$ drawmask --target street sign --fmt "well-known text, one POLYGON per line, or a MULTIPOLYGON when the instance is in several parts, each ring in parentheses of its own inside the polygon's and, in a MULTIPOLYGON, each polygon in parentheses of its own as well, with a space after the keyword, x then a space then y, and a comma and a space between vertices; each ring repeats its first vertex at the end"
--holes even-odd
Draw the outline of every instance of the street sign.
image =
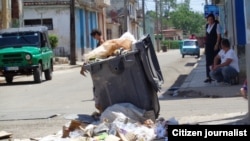
POLYGON ((204 15, 206 18, 209 14, 213 13, 211 14, 214 14, 215 17, 218 17, 219 15, 219 8, 215 5, 205 5, 204 8, 204 15))

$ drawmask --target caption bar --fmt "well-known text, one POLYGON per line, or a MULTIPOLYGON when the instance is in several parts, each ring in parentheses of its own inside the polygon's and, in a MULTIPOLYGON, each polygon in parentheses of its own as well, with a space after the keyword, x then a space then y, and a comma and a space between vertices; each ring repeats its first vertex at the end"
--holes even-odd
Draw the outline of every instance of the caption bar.
POLYGON ((232 138, 236 139, 240 139, 241 141, 250 140, 250 125, 168 125, 168 141, 174 141, 182 139, 192 139, 193 141, 196 140, 205 140, 207 141, 217 139, 215 138, 222 139, 232 139, 232 138))

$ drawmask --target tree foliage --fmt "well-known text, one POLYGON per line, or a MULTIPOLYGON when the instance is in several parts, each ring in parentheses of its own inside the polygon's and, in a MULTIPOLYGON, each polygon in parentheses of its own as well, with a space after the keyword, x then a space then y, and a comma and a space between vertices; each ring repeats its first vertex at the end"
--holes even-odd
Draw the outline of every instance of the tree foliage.
POLYGON ((53 49, 55 49, 57 47, 59 39, 58 41, 58 39, 57 35, 54 34, 50 34, 49 37, 49 41, 52 48, 53 49))
POLYGON ((169 17, 169 15, 170 11, 176 8, 177 6, 177 0, 162 0, 162 4, 159 5, 163 7, 160 9, 162 9, 161 13, 162 12, 164 18, 165 16, 165 18, 169 17))
POLYGON ((202 13, 192 11, 190 8, 190 0, 185 0, 183 3, 177 4, 176 0, 162 0, 162 4, 159 4, 162 6, 161 11, 155 12, 157 11, 147 11, 147 13, 146 14, 153 18, 156 22, 157 17, 156 16, 157 12, 158 14, 159 21, 161 21, 164 28, 165 29, 171 27, 178 29, 180 29, 184 31, 184 34, 191 34, 202 35, 202 36, 205 34, 204 31, 205 20, 202 13), (162 13, 161 20, 159 15, 161 12, 162 13))
POLYGON ((169 19, 172 24, 177 29, 181 29, 187 34, 203 34, 204 30, 205 21, 203 16, 201 13, 195 12, 190 10, 189 5, 190 4, 184 3, 178 5, 175 11, 170 12, 170 16, 171 18, 169 19))

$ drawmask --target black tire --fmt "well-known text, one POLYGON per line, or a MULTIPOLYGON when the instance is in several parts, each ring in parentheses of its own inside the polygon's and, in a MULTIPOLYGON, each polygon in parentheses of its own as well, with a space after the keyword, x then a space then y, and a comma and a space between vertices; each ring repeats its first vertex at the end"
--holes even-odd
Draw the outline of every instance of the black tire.
POLYGON ((186 57, 184 56, 186 55, 182 54, 182 58, 186 57))
POLYGON ((33 73, 35 83, 41 83, 42 81, 42 65, 39 63, 38 67, 35 69, 34 70, 34 75, 33 73))
POLYGON ((198 53, 197 58, 200 58, 200 54, 199 55, 198 53))
POLYGON ((9 84, 11 84, 13 81, 13 76, 5 76, 5 81, 9 84))
POLYGON ((51 64, 50 68, 46 70, 45 70, 44 74, 45 72, 45 79, 48 80, 52 80, 53 64, 51 64))

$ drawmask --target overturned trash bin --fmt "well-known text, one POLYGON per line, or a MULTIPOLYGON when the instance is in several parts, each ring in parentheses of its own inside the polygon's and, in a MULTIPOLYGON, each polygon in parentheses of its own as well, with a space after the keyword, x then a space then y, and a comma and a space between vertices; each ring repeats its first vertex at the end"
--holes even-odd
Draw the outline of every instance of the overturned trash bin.
POLYGON ((146 35, 135 43, 134 42, 132 51, 120 54, 120 55, 107 58, 93 63, 85 64, 85 68, 90 72, 92 78, 94 89, 93 91, 96 103, 104 110, 108 107, 115 104, 120 103, 130 103, 149 112, 144 116, 153 119, 159 118, 160 107, 158 98, 157 93, 161 88, 161 84, 163 83, 163 79, 162 75, 158 61, 150 36, 146 35))

